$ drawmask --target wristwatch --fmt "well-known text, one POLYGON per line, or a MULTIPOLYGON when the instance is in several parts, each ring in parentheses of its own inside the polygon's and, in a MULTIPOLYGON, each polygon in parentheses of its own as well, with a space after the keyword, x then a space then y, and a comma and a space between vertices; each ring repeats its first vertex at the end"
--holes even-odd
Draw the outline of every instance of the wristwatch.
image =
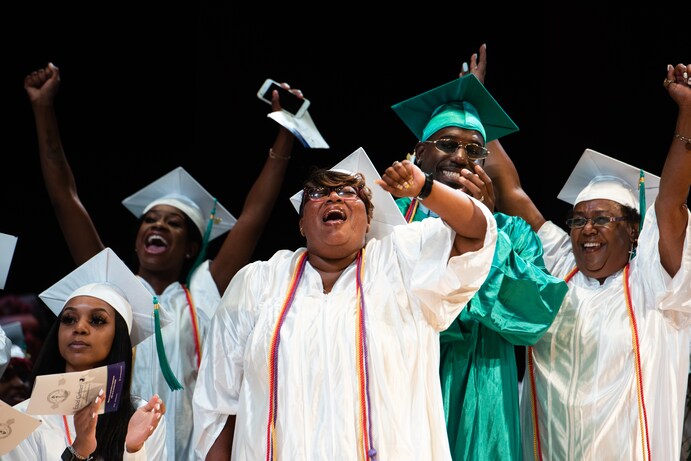
POLYGON ((432 173, 425 173, 425 182, 422 187, 419 194, 418 193, 417 199, 421 201, 428 197, 431 192, 433 184, 434 179, 432 173))
POLYGON ((70 445, 68 445, 61 455, 61 461, 93 461, 93 456, 84 457, 78 454, 74 448, 70 445))

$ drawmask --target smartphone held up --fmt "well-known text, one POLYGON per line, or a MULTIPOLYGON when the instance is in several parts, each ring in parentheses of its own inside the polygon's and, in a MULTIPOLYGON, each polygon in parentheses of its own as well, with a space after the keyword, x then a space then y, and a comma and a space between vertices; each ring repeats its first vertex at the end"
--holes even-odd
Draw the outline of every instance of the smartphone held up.
POLYGON ((282 86, 277 82, 271 79, 266 79, 259 89, 257 93, 258 98, 271 105, 273 90, 278 90, 280 99, 281 108, 297 118, 299 118, 303 116, 310 104, 309 100, 297 96, 282 86))

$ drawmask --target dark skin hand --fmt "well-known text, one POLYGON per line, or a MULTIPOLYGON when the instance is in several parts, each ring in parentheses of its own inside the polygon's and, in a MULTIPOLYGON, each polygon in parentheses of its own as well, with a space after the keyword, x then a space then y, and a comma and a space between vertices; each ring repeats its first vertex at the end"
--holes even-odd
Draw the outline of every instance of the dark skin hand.
MULTIPOLYGON (((434 179, 455 189, 459 189, 481 201, 492 211, 495 206, 495 195, 491 180, 482 166, 485 160, 478 160, 474 161, 468 158, 464 149, 460 149, 454 154, 447 154, 437 149, 431 143, 417 142, 414 152, 418 163, 424 172, 430 172, 434 175, 434 179)), ((445 127, 433 134, 428 141, 448 138, 465 142, 472 142, 484 146, 484 140, 478 131, 464 129, 456 127, 445 127)), ((471 72, 484 84, 487 62, 486 44, 482 44, 478 52, 471 55, 469 67, 465 62, 459 76, 464 76, 471 72)))
MULTIPOLYGON (((50 62, 45 68, 38 69, 25 77, 24 85, 34 113, 42 174, 55 213, 69 249, 76 264, 80 265, 105 248, 95 225, 80 199, 77 191, 76 182, 62 145, 55 108, 55 99, 60 86, 60 70, 50 62)), ((233 229, 225 236, 225 240, 210 264, 210 271, 219 292, 223 293, 233 275, 250 260, 265 226, 270 216, 284 179, 295 138, 287 129, 280 127, 272 147, 275 157, 268 156, 265 164, 247 195, 242 210, 233 229)), ((138 250, 141 265, 137 272, 150 283, 157 294, 162 293, 166 287, 180 279, 180 273, 186 258, 196 258, 200 249, 185 233, 177 234, 171 232, 170 237, 179 239, 170 255, 157 258, 142 259, 142 252, 138 250)), ((272 98, 272 111, 281 110, 278 91, 274 91, 272 98)), ((284 83, 282 85, 302 99, 302 92, 284 83)))
MULTIPOLYGON (((130 419, 125 442, 126 450, 130 453, 137 452, 143 448, 145 442, 157 427, 162 416, 165 412, 165 404, 156 394, 144 405, 138 408, 130 419)), ((97 449, 96 430, 98 419, 98 409, 105 399, 105 394, 102 389, 94 402, 79 410, 74 416, 74 421, 76 436, 72 446, 77 453, 85 458, 97 449)))
MULTIPOLYGON (((329 278, 329 274, 335 274, 336 279, 342 270, 353 262, 365 243, 365 236, 369 226, 369 218, 363 202, 359 200, 344 204, 333 190, 328 199, 322 203, 309 201, 305 206, 303 215, 299 221, 306 238, 310 264, 322 275, 322 284, 329 291, 335 279, 329 278), (349 230, 336 232, 338 237, 323 237, 324 231, 323 208, 337 205, 348 215, 349 230), (335 238, 340 243, 334 244, 329 242, 329 238, 335 238)), ((453 245, 448 258, 482 248, 487 234, 487 221, 479 205, 463 193, 436 181, 424 203, 455 231, 453 245)), ((379 187, 397 197, 418 197, 425 182, 425 176, 421 169, 408 160, 394 162, 375 183, 374 187, 379 187)), ((232 447, 236 416, 228 415, 226 424, 205 457, 207 461, 227 461, 232 447)))
MULTIPOLYGON (((680 268, 688 216, 687 200, 691 183, 691 157, 685 143, 673 136, 666 157, 661 176, 659 193, 654 203, 660 235, 658 245, 662 266, 672 278, 680 268)), ((502 149, 496 149, 485 164, 485 169, 492 178, 497 194, 497 207, 502 212, 523 217, 536 232, 547 221, 532 200, 522 188, 517 170, 507 153, 502 149)), ((681 64, 674 66, 670 65, 665 75, 668 80, 673 80, 664 89, 678 106, 675 132, 683 134, 687 137, 691 136, 691 83, 683 74, 691 75, 691 65, 681 64)), ((601 265, 599 270, 595 271, 588 267, 582 267, 579 263, 579 269, 601 281, 623 267, 628 259, 629 245, 621 245, 617 257, 618 264, 601 265)), ((591 258, 580 242, 581 232, 571 232, 572 244, 577 261, 581 258, 591 258)), ((590 212, 591 207, 596 208, 609 205, 585 202, 577 211, 590 212)), ((626 239, 631 239, 633 234, 629 228, 620 229, 626 239)), ((593 200, 592 202, 614 202, 603 200, 593 200)))

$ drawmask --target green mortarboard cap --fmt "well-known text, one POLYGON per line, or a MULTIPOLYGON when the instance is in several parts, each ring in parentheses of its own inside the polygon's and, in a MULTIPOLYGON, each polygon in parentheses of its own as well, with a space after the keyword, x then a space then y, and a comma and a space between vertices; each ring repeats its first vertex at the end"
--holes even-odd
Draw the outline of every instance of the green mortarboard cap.
POLYGON ((478 120, 484 129, 486 143, 511 133, 518 131, 518 127, 504 111, 475 75, 468 74, 438 87, 406 100, 393 105, 392 108, 411 130, 419 140, 424 140, 438 130, 447 126, 458 126, 476 129, 482 133, 483 129, 477 129, 478 120), (440 125, 430 133, 426 128, 432 119, 438 115, 442 117, 436 120, 440 125), (454 109, 461 116, 454 122, 447 109, 454 109), (456 102, 449 108, 440 108, 446 114, 439 114, 440 106, 456 102), (464 105, 459 103, 469 103, 472 107, 463 110, 464 105))

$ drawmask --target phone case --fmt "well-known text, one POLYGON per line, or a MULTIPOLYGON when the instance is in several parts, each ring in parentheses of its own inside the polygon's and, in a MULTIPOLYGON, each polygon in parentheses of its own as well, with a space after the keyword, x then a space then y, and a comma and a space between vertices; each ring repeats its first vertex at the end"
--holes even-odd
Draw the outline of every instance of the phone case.
POLYGON ((310 104, 310 101, 306 99, 301 99, 294 94, 282 87, 279 83, 272 79, 266 79, 257 92, 257 97, 266 103, 271 104, 271 97, 273 89, 277 89, 280 94, 280 102, 283 110, 298 118, 303 116, 310 104))

